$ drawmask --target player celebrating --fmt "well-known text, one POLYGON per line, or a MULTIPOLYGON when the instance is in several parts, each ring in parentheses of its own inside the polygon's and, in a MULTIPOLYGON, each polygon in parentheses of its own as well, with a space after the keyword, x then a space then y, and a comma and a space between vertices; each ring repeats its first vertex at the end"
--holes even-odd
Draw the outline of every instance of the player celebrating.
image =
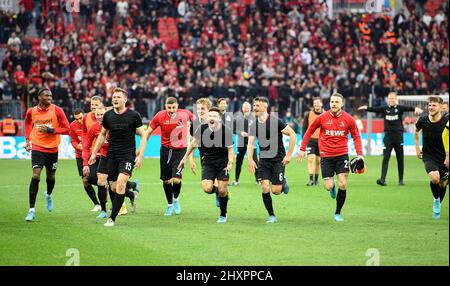
POLYGON ((448 122, 448 118, 442 116, 441 110, 443 99, 436 96, 430 96, 428 99, 428 115, 421 116, 417 121, 414 136, 416 152, 418 158, 423 160, 427 174, 429 175, 430 181, 430 187, 434 198, 433 211, 433 219, 440 219, 440 207, 445 195, 448 182, 448 168, 445 164, 446 157, 446 153, 442 139, 442 134, 448 122), (423 148, 420 150, 419 142, 421 130, 423 135, 423 148))
POLYGON ((52 101, 52 93, 47 87, 39 90, 37 94, 39 102, 37 106, 28 109, 25 118, 25 128, 26 144, 25 148, 28 153, 31 149, 31 157, 33 173, 29 189, 29 202, 30 208, 25 220, 31 223, 35 218, 35 203, 39 187, 40 175, 44 165, 46 169, 46 175, 47 191, 45 195, 47 209, 50 213, 53 209, 52 193, 55 185, 55 176, 57 168, 58 154, 58 149, 61 134, 69 134, 69 123, 62 109, 51 103, 52 101))
POLYGON ((181 190, 182 174, 183 170, 177 170, 181 158, 185 155, 187 146, 187 136, 189 129, 189 124, 193 121, 193 116, 191 112, 183 109, 178 109, 178 103, 176 98, 172 97, 167 97, 165 104, 165 110, 158 112, 151 121, 146 132, 146 136, 147 140, 155 129, 160 127, 162 139, 160 153, 160 178, 163 182, 163 188, 165 192, 168 205, 164 216, 171 216, 173 212, 178 215, 182 212, 178 198, 181 190))
MULTIPOLYGON (((102 97, 98 96, 93 96, 90 101, 90 109, 91 111, 84 115, 82 121, 82 142, 83 148, 91 148, 91 146, 86 146, 85 137, 88 131, 91 127, 96 121, 95 115, 95 111, 97 107, 103 106, 103 102, 102 97)), ((101 207, 99 202, 97 199, 93 185, 97 184, 97 179, 94 172, 90 177, 83 175, 82 178, 83 184, 86 192, 89 197, 94 204, 94 208, 90 211, 94 212, 101 211, 101 207)))
POLYGON ((276 195, 283 193, 287 194, 289 191, 289 187, 285 178, 285 166, 290 163, 291 158, 296 142, 296 135, 292 128, 288 126, 276 117, 267 113, 268 101, 265 97, 258 97, 254 99, 253 106, 256 118, 256 121, 250 130, 248 145, 248 159, 250 172, 254 174, 258 168, 258 178, 261 183, 263 201, 269 216, 267 223, 273 223, 278 222, 273 210, 272 199, 270 193, 270 183, 271 185, 272 193, 276 195), (257 137, 260 149, 260 157, 258 167, 253 159, 255 140, 257 137), (290 139, 289 142, 289 148, 286 154, 283 142, 283 134, 288 135, 290 139))
POLYGON ((119 88, 115 88, 112 96, 113 110, 107 111, 104 115, 102 123, 102 129, 98 137, 89 160, 90 165, 95 164, 97 153, 106 140, 106 134, 109 130, 109 145, 107 157, 107 161, 108 179, 111 183, 111 189, 115 193, 111 215, 105 225, 108 227, 114 226, 115 220, 124 201, 127 180, 132 174, 133 167, 139 168, 142 162, 142 158, 146 147, 145 133, 140 114, 125 107, 128 97, 128 93, 123 89, 119 88), (136 149, 135 136, 136 132, 140 136, 141 140, 137 156, 136 149))
MULTIPOLYGON (((306 185, 309 186, 318 185, 318 180, 320 168, 320 156, 318 142, 319 134, 321 129, 317 129, 312 135, 310 140, 307 146, 306 151, 308 159, 308 163, 309 183, 306 185), (313 173, 314 175, 314 182, 313 179, 313 173)), ((302 130, 303 132, 302 136, 304 137, 306 131, 312 124, 319 115, 323 113, 323 105, 322 101, 320 97, 315 97, 317 98, 313 98, 313 110, 305 114, 302 130)))
POLYGON ((397 94, 391 91, 388 95, 388 106, 372 108, 365 105, 358 108, 358 110, 366 110, 369 112, 383 113, 384 117, 384 127, 385 135, 383 141, 384 145, 383 152, 383 160, 382 165, 381 178, 375 182, 383 187, 387 185, 385 180, 387 175, 388 165, 392 150, 393 148, 395 151, 397 160, 399 181, 398 185, 403 186, 404 162, 403 137, 404 128, 402 122, 402 116, 404 112, 413 111, 417 114, 421 114, 423 112, 421 108, 399 105, 397 103, 397 94))
POLYGON ((326 190, 330 192, 330 196, 334 199, 336 198, 336 209, 334 217, 336 221, 344 221, 341 212, 342 208, 345 202, 347 190, 347 179, 349 171, 349 162, 347 142, 348 142, 348 133, 351 133, 359 160, 363 160, 361 138, 354 118, 343 110, 343 96, 338 93, 334 93, 330 98, 330 110, 318 116, 314 122, 306 132, 301 145, 298 159, 301 161, 305 154, 305 150, 311 136, 320 127, 319 144, 322 176, 324 180, 326 190), (336 197, 335 182, 333 178, 336 173, 337 176, 339 189, 336 197))
POLYGON ((218 108, 214 107, 208 111, 208 124, 203 124, 194 130, 194 134, 187 151, 178 166, 178 170, 182 170, 187 159, 197 146, 202 156, 202 187, 205 193, 211 194, 213 191, 214 180, 218 180, 218 189, 220 204, 220 215, 216 223, 227 223, 227 207, 228 201, 227 184, 229 177, 229 173, 232 167, 234 157, 233 144, 233 135, 230 129, 223 125, 221 117, 221 112, 218 108))
MULTIPOLYGON (((248 144, 248 140, 249 126, 255 125, 255 119, 251 112, 251 106, 249 102, 244 102, 242 106, 242 114, 235 119, 235 124, 234 126, 235 134, 237 134, 238 147, 237 148, 238 153, 236 157, 236 161, 235 180, 229 186, 239 186, 239 180, 244 157, 247 151, 248 144)), ((255 151, 253 155, 253 159, 256 163, 258 160, 255 151)), ((258 181, 257 174, 255 172, 255 179, 257 183, 258 181)))

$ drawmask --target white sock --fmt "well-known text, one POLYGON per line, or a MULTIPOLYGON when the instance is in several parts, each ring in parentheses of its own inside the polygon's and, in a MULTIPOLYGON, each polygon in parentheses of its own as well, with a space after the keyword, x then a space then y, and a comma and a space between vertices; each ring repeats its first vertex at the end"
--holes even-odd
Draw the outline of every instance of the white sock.
POLYGON ((168 204, 168 207, 172 207, 174 205, 172 204, 168 204))
POLYGON ((177 202, 178 200, 178 198, 173 198, 173 202, 177 202))
POLYGON ((30 208, 29 211, 35 212, 35 208, 30 208))
POLYGON ((436 199, 434 199, 434 202, 439 201, 440 203, 440 198, 436 199))

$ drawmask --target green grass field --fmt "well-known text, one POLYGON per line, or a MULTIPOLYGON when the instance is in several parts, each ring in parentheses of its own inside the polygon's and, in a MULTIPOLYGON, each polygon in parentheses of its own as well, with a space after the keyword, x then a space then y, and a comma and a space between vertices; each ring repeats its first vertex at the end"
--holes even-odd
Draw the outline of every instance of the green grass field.
POLYGON ((23 160, 0 160, 0 265, 65 265, 70 257, 70 248, 79 250, 80 265, 319 265, 365 265, 374 249, 378 250, 380 265, 449 265, 449 223, 448 198, 443 202, 441 220, 432 219, 432 196, 423 165, 416 157, 406 157, 405 187, 397 187, 396 159, 391 159, 387 188, 374 184, 379 175, 382 157, 367 157, 365 175, 350 175, 347 200, 342 213, 346 220, 338 224, 332 219, 336 203, 322 187, 306 187, 307 177, 306 162, 299 164, 293 161, 286 169, 291 188, 289 195, 273 196, 274 207, 279 223, 272 225, 266 225, 267 214, 262 201, 260 188, 255 184, 244 163, 240 187, 230 187, 232 195, 229 205, 227 225, 215 224, 220 211, 215 205, 214 196, 204 194, 201 189, 198 163, 196 176, 189 171, 185 172, 180 202, 183 210, 181 216, 164 217, 165 197, 159 178, 159 159, 146 159, 142 168, 133 173, 141 182, 137 213, 118 217, 115 228, 105 228, 102 220, 97 219, 95 214, 89 211, 92 206, 82 186, 76 171, 75 161, 60 160, 54 196, 55 209, 51 214, 46 211, 43 194, 46 187, 44 173, 41 181, 36 208, 36 222, 26 223, 24 219, 28 210, 28 188, 31 175, 31 162, 23 160))

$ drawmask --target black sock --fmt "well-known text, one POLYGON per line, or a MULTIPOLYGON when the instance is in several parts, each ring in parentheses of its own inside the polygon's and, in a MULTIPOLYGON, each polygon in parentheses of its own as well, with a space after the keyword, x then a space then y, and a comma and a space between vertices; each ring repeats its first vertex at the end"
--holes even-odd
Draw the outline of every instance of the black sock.
POLYGON ((445 196, 446 192, 446 187, 441 187, 440 186, 439 191, 440 202, 442 202, 445 196))
POLYGON ((319 174, 315 174, 314 176, 314 180, 317 184, 318 180, 319 174))
POLYGON ((213 186, 212 193, 218 193, 218 187, 214 185, 213 186))
POLYGON ((128 189, 126 189, 125 192, 125 196, 131 200, 132 201, 134 200, 135 196, 135 194, 131 191, 128 189))
POLYGON ((99 199, 102 211, 105 211, 106 213, 106 204, 107 196, 106 187, 104 186, 98 186, 98 199, 99 199))
POLYGON ((343 190, 339 189, 337 194, 336 201, 336 210, 335 214, 340 214, 341 212, 341 210, 345 202, 346 196, 346 190, 343 190))
POLYGON ((114 222, 119 212, 121 207, 122 207, 124 200, 124 195, 122 194, 117 194, 116 192, 112 206, 111 218, 114 222))
POLYGON ((34 208, 38 191, 39 183, 39 181, 41 180, 32 178, 30 183, 29 190, 29 200, 30 208, 34 208))
POLYGON ((227 210, 228 196, 228 195, 224 197, 219 197, 220 203, 220 216, 226 217, 227 210))
POLYGON ((263 193, 262 195, 264 204, 266 209, 268 212, 270 216, 274 216, 274 213, 272 203, 272 199, 270 193, 263 193))
POLYGON ((136 187, 136 183, 135 182, 127 181, 126 185, 126 189, 134 189, 136 187))
POLYGON ((54 179, 52 180, 47 178, 46 180, 47 186, 47 194, 50 195, 52 194, 55 184, 55 180, 54 179))
POLYGON ((179 197, 181 189, 181 184, 182 186, 181 182, 178 184, 173 184, 172 186, 173 198, 176 199, 179 197))
POLYGON ((111 205, 114 200, 115 196, 115 194, 109 186, 108 191, 111 203, 111 205))
POLYGON ((309 174, 309 178, 310 182, 313 182, 313 174, 309 174))
POLYGON ((85 186, 84 188, 87 194, 91 200, 95 205, 99 205, 99 203, 96 196, 94 189, 91 184, 90 186, 89 184, 89 186, 85 186))
POLYGON ((439 184, 435 184, 431 182, 430 181, 430 186, 434 199, 439 199, 439 184))
POLYGON ((163 184, 163 186, 165 193, 168 204, 172 204, 173 202, 173 197, 172 184, 163 184))

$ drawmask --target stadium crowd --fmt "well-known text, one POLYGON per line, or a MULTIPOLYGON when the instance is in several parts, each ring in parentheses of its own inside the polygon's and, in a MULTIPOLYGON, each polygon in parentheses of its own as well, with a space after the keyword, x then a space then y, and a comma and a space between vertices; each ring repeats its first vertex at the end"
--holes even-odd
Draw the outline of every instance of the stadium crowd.
POLYGON ((404 1, 404 7, 394 18, 384 14, 359 14, 347 12, 336 14, 335 19, 329 19, 326 4, 317 0, 295 1, 264 0, 186 1, 181 10, 177 0, 80 0, 80 13, 68 13, 64 0, 21 0, 19 14, 0 11, 0 41, 7 49, 2 64, 3 75, 0 79, 0 98, 22 100, 24 108, 37 100, 29 95, 45 84, 52 89, 55 103, 63 108, 69 119, 75 107, 88 107, 89 99, 95 95, 102 95, 109 101, 113 87, 119 86, 128 90, 131 98, 129 104, 146 119, 151 119, 160 108, 165 97, 173 96, 179 99, 181 109, 190 106, 198 97, 229 98, 229 111, 239 111, 242 102, 257 96, 266 96, 270 101, 271 108, 291 118, 302 118, 298 110, 308 111, 313 97, 320 96, 325 104, 332 93, 338 91, 345 96, 347 111, 355 111, 360 104, 366 104, 373 88, 377 98, 372 104, 379 106, 390 89, 403 94, 448 94, 449 75, 448 2, 444 0, 433 17, 421 5, 418 9, 413 0, 404 1), (39 37, 30 37, 27 31, 31 29, 32 22, 39 37), (169 31, 169 36, 162 37, 161 33, 169 31), (299 98, 303 106, 298 108, 299 98))

